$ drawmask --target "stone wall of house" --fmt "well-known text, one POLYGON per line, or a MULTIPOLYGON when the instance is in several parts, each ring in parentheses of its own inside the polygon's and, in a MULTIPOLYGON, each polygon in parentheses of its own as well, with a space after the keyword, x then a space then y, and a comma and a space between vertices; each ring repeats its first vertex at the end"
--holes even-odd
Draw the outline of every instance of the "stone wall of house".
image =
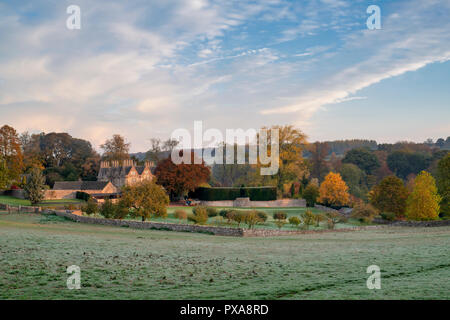
POLYGON ((218 207, 306 207, 306 201, 303 199, 284 199, 269 201, 252 201, 248 198, 237 198, 236 200, 210 201, 201 201, 200 204, 205 206, 218 207))
POLYGON ((67 199, 75 199, 77 190, 46 190, 45 193, 44 199, 47 200, 67 199))

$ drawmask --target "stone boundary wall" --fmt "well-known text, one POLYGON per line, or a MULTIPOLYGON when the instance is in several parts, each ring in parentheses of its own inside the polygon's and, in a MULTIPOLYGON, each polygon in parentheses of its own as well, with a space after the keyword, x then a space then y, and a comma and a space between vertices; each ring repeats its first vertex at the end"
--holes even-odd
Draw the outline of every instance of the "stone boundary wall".
POLYGON ((334 229, 312 230, 286 230, 264 229, 243 229, 243 237, 262 237, 283 236, 289 235, 312 234, 325 233, 346 232, 359 231, 363 230, 378 229, 386 227, 382 225, 377 225, 373 226, 365 226, 350 228, 334 229))
POLYGON ((328 213, 328 212, 333 213, 339 213, 337 214, 341 213, 337 210, 332 208, 317 204, 316 205, 315 203, 314 208, 316 208, 328 213))
POLYGON ((201 205, 212 207, 269 207, 267 208, 274 207, 306 207, 306 201, 303 199, 283 199, 268 201, 252 201, 247 198, 238 198, 235 200, 209 201, 200 201, 201 205))
POLYGON ((68 211, 44 210, 43 213, 52 213, 58 216, 65 217, 71 220, 78 222, 90 224, 96 224, 112 226, 127 227, 138 229, 151 229, 172 231, 185 232, 207 233, 216 235, 242 237, 243 235, 243 229, 239 228, 231 228, 221 227, 205 226, 181 224, 135 221, 111 219, 97 218, 76 215, 68 211))

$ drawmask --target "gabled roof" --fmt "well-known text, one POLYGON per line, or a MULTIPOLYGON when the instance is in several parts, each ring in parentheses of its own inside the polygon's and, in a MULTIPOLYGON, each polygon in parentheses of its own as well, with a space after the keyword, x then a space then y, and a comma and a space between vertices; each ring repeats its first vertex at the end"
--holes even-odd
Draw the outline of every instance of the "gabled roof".
POLYGON ((108 185, 109 181, 56 181, 53 187, 53 190, 102 190, 108 185))

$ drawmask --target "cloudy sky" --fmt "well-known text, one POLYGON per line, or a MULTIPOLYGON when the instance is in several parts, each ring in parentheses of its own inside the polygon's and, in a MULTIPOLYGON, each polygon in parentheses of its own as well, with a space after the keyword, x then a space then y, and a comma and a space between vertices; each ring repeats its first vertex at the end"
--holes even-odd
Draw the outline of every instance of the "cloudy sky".
POLYGON ((125 135, 132 144, 132 151, 146 151, 151 137, 167 138, 177 128, 192 129, 194 120, 202 120, 205 128, 258 128, 264 125, 281 124, 294 124, 306 132, 311 141, 356 138, 376 139, 381 142, 394 142, 400 140, 423 141, 427 138, 447 137, 450 133, 450 0, 360 0, 269 0, 265 1, 227 0, 117 0, 99 1, 77 0, 34 0, 8 1, 0 0, 0 124, 11 124, 19 131, 69 132, 73 136, 87 139, 97 146, 114 133, 125 135), (373 3, 381 8, 382 30, 368 30, 366 8, 373 3), (81 30, 68 30, 66 8, 73 3, 81 8, 81 30))

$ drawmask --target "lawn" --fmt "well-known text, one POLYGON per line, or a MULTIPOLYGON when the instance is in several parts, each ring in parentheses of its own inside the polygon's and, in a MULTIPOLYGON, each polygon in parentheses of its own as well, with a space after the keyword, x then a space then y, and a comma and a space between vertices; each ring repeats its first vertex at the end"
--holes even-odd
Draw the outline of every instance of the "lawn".
POLYGON ((240 238, 215 236, 200 234, 150 230, 142 230, 76 223, 59 217, 30 214, 4 214, 0 215, 0 299, 7 299, 371 299, 450 299, 450 293, 450 231, 450 227, 422 228, 389 228, 341 233, 315 234, 266 238, 240 238), (374 264, 381 267, 381 290, 368 290, 366 286, 366 267, 374 264), (68 290, 66 286, 66 267, 77 264, 81 269, 81 290, 68 290))
MULTIPOLYGON (((0 204, 5 204, 17 206, 19 205, 26 206, 31 206, 31 202, 29 200, 16 198, 15 197, 9 196, 0 195, 0 204)), ((68 204, 78 204, 85 203, 85 201, 78 199, 57 199, 55 200, 45 200, 41 203, 37 205, 42 206, 63 205, 68 204)))

